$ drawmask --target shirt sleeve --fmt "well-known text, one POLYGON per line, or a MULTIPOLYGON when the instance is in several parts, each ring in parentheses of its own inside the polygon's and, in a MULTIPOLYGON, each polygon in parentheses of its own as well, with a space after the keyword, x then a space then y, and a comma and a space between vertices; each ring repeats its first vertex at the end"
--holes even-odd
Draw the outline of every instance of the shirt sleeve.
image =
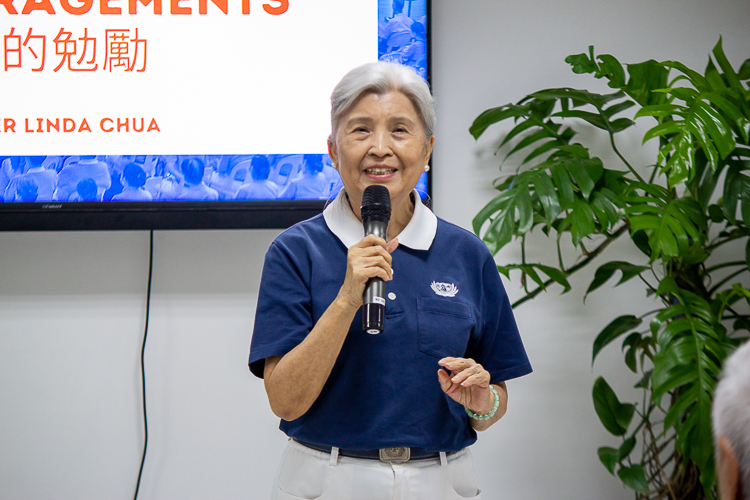
POLYGON ((531 373, 532 369, 520 336, 509 300, 501 280, 494 261, 490 255, 485 262, 482 271, 483 294, 482 315, 480 334, 474 341, 470 343, 467 355, 482 365, 491 375, 490 383, 494 384, 531 373))
POLYGON ((277 240, 271 246, 266 254, 262 275, 249 358, 250 371, 259 378, 263 378, 264 362, 267 357, 284 355, 301 343, 313 327, 311 297, 309 282, 309 270, 306 270, 305 260, 300 261, 299 252, 293 253, 282 243, 277 240))

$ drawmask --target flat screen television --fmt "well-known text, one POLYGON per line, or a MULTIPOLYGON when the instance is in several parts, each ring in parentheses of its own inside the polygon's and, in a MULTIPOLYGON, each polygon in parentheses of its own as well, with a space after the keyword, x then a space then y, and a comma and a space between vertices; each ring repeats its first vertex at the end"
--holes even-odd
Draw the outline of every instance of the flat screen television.
MULTIPOLYGON (((319 213, 342 186, 326 152, 326 139, 330 131, 330 91, 349 69, 372 60, 397 62, 411 67, 429 81, 430 59, 430 0, 140 0, 14 0, 0 4, 4 38, 3 87, 0 108, 0 231, 50 230, 284 228, 319 213)), ((424 201, 431 195, 430 177, 427 171, 416 186, 424 201)))

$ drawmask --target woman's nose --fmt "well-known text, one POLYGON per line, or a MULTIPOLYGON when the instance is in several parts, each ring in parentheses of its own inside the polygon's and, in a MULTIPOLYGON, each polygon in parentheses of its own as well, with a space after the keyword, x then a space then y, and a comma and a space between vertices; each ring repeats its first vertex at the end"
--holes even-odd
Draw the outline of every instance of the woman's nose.
POLYGON ((386 131, 378 131, 373 134, 373 142, 370 149, 371 153, 377 156, 384 156, 388 155, 392 153, 391 146, 391 141, 390 134, 386 131))

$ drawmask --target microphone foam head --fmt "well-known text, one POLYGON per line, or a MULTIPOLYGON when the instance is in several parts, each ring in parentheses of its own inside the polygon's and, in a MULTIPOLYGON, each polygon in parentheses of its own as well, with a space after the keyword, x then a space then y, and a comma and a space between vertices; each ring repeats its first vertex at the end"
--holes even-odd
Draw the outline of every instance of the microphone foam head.
POLYGON ((390 218, 391 212, 391 203, 390 194, 387 188, 381 185, 369 185, 364 191, 362 199, 361 212, 363 219, 372 216, 390 218))

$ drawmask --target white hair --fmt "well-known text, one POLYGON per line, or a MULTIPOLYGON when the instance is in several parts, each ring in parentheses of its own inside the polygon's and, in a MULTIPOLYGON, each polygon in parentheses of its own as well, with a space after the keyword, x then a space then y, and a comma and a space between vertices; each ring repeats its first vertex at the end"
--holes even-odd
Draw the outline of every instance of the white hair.
POLYGON ((725 436, 731 445, 737 457, 743 489, 743 496, 744 500, 750 500, 750 342, 746 342, 733 353, 725 362, 723 370, 723 375, 715 391, 712 413, 713 428, 715 441, 721 436, 725 436))
POLYGON ((374 62, 357 67, 345 75, 335 88, 331 96, 331 141, 336 135, 341 118, 345 115, 361 96, 370 93, 381 95, 396 91, 401 92, 411 101, 417 111, 425 130, 427 142, 432 137, 435 121, 434 102, 428 84, 413 69, 396 63, 374 62))

